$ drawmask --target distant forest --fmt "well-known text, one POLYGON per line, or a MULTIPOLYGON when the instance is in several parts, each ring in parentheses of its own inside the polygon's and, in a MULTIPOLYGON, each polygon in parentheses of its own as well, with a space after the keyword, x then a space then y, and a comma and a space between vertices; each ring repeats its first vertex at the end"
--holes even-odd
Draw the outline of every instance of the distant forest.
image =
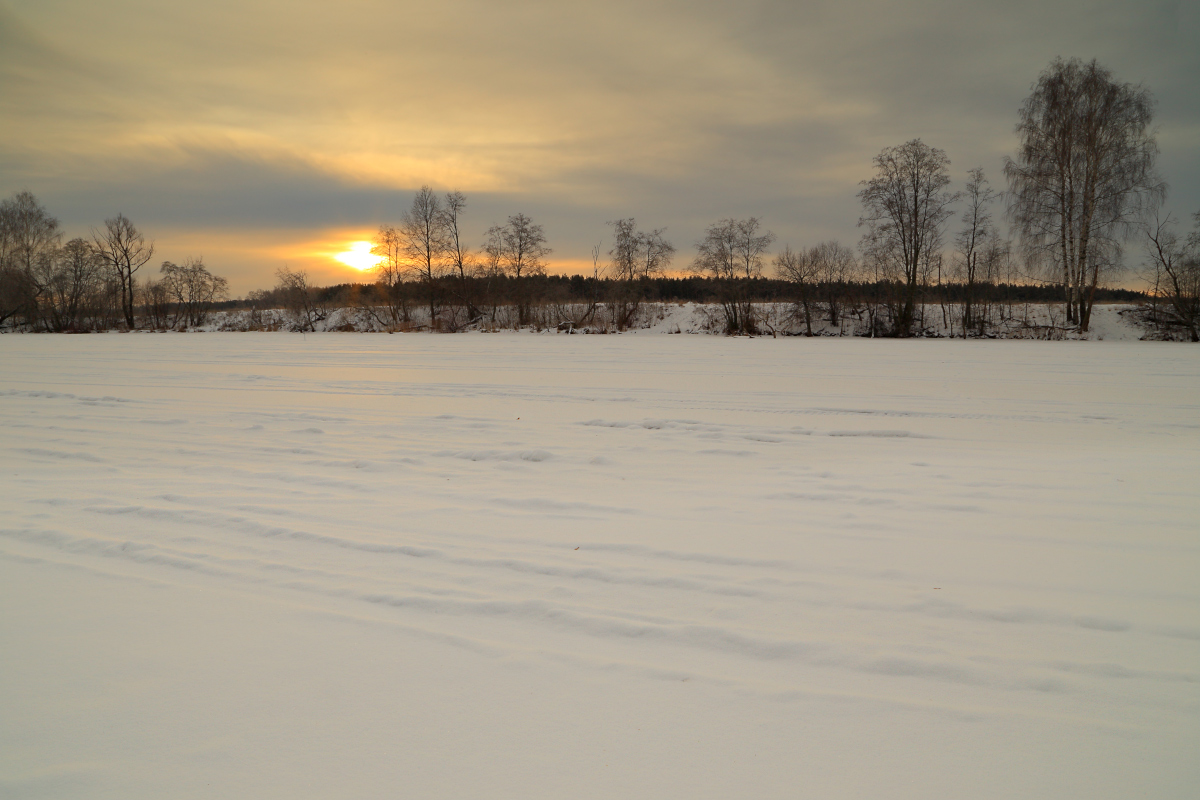
MULTIPOLYGON (((530 279, 532 293, 546 302, 578 304, 586 304, 594 298, 611 296, 618 289, 618 282, 610 278, 575 275, 547 275, 530 279)), ((638 292, 648 302, 691 303, 717 303, 723 292, 717 280, 706 276, 662 277, 644 278, 638 292)), ((977 295, 985 302, 1032 303, 1062 302, 1063 286, 1044 283, 989 284, 976 286, 977 295)), ((316 302, 335 307, 352 307, 362 296, 369 296, 379 289, 375 283, 344 283, 312 289, 316 302)), ((779 278, 755 277, 748 282, 748 298, 755 303, 790 302, 795 296, 795 284, 779 278)), ((921 286, 917 301, 925 304, 960 303, 966 298, 967 287, 961 283, 921 286)), ((277 290, 270 290, 252 298, 229 299, 212 303, 213 310, 251 309, 257 305, 278 308, 285 308, 285 297, 277 290)), ((1095 300, 1099 302, 1142 303, 1153 298, 1149 291, 1123 288, 1098 287, 1095 300)), ((890 292, 894 287, 848 283, 834 286, 814 286, 814 293, 855 295, 890 292)), ((500 277, 492 289, 507 297, 514 295, 511 278, 500 277)), ((422 283, 410 282, 405 287, 410 297, 416 298, 422 295, 422 283)), ((475 284, 473 294, 481 297, 485 292, 485 279, 469 278, 475 284)))

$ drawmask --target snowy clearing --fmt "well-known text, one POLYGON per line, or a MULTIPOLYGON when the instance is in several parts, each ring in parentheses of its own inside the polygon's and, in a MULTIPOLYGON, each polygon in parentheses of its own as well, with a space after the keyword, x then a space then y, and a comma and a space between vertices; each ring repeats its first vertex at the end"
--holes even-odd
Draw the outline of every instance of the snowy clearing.
POLYGON ((0 504, 0 792, 4 797, 173 798, 538 797, 1194 798, 1200 780, 1200 349, 1139 342, 892 341, 654 336, 202 335, 11 336, 0 340, 0 417, 4 478, 0 504))

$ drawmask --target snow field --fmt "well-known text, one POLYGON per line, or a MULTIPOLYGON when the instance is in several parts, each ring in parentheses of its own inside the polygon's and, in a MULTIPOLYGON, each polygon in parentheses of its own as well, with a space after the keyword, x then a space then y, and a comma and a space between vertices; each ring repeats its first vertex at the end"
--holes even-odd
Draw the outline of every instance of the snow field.
POLYGON ((0 341, 0 448, 0 790, 15 797, 614 797, 1192 797, 1200 779, 1194 753, 1200 743, 1200 492, 1200 351, 1186 346, 1131 342, 956 342, 638 337, 213 334, 7 337, 0 341))

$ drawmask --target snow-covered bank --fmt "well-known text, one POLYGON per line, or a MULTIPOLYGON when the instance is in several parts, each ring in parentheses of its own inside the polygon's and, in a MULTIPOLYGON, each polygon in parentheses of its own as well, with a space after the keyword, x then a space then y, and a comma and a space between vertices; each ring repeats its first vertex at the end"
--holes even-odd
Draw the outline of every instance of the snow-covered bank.
MULTIPOLYGON (((1125 304, 1096 304, 1088 333, 1081 333, 1064 322, 1062 308, 1053 305, 1024 303, 991 310, 985 336, 973 329, 969 338, 1131 341, 1162 338, 1162 332, 1142 323, 1137 306, 1125 304)), ((412 309, 409 320, 397 326, 384 325, 380 314, 358 307, 328 309, 311 319, 298 317, 282 309, 221 311, 210 314, 204 324, 189 329, 198 332, 308 331, 313 332, 428 332, 429 312, 419 308, 412 309)), ((542 306, 537 323, 518 327, 513 307, 501 307, 492 315, 468 324, 464 318, 452 324, 442 318, 438 327, 444 331, 467 332, 578 333, 617 333, 616 329, 604 314, 589 314, 587 305, 542 306)), ((788 303, 762 303, 755 306, 762 336, 807 335, 810 326, 814 336, 830 337, 869 336, 869 314, 863 309, 846 312, 837 325, 831 324, 821 308, 813 307, 810 323, 806 324, 795 305, 788 303)), ((636 315, 635 323, 622 334, 723 334, 725 325, 720 305, 691 303, 643 303, 636 315)), ((924 338, 962 338, 961 306, 922 306, 915 335, 924 338)))
POLYGON ((1148 343, 948 342, 617 336, 211 336, 10 336, 0 341, 0 449, 5 463, 0 528, 0 795, 20 797, 757 797, 1186 798, 1200 785, 1200 547, 1195 530, 1200 514, 1200 350, 1148 343))

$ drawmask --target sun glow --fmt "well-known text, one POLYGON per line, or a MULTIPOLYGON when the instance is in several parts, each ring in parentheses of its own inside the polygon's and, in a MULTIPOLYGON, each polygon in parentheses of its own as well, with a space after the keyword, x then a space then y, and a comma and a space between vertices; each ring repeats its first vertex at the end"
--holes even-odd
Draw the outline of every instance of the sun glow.
POLYGON ((350 244, 349 250, 338 253, 334 256, 340 262, 360 271, 364 271, 374 268, 381 261, 381 257, 371 253, 372 243, 368 241, 355 241, 350 244))

